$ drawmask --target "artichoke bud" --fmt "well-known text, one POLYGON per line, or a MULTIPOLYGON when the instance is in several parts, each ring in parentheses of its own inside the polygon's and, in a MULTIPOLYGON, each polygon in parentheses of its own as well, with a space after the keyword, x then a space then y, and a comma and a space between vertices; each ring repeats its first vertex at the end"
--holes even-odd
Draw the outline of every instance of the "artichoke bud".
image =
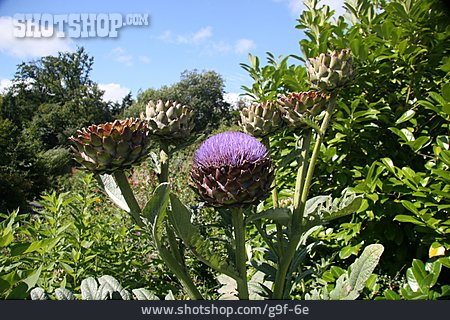
POLYGON ((188 107, 177 102, 158 100, 155 105, 154 101, 149 101, 147 105, 145 114, 141 113, 141 118, 147 120, 150 132, 166 142, 171 142, 176 143, 177 140, 183 138, 187 138, 190 134, 194 127, 194 112, 188 107))
POLYGON ((330 91, 346 85, 352 81, 355 73, 352 62, 352 58, 350 49, 344 49, 340 51, 335 50, 330 54, 321 53, 318 58, 310 58, 307 64, 307 69, 310 83, 312 87, 318 89, 326 91, 330 91))
POLYGON ((247 134, 239 132, 224 132, 206 139, 195 153, 191 170, 191 176, 193 187, 203 200, 216 207, 239 206, 253 204, 266 197, 274 177, 271 160, 267 148, 255 138, 247 134))
POLYGON ((119 169, 127 169, 143 160, 147 154, 150 146, 149 131, 146 123, 138 119, 128 118, 124 120, 118 120, 98 125, 93 125, 78 130, 76 135, 70 137, 69 141, 73 144, 72 149, 74 153, 75 160, 88 169, 98 174, 111 173, 119 169))
POLYGON ((329 96, 326 93, 314 91, 307 91, 298 93, 292 92, 285 96, 281 97, 278 101, 282 115, 283 120, 293 127, 306 126, 308 125, 304 118, 309 117, 315 117, 326 108, 327 101, 329 100, 329 96))
POLYGON ((251 106, 243 108, 240 112, 241 122, 240 124, 245 132, 256 137, 262 137, 267 135, 275 131, 280 128, 282 124, 281 113, 278 107, 274 101, 270 101, 266 102, 263 102, 251 105, 251 106))

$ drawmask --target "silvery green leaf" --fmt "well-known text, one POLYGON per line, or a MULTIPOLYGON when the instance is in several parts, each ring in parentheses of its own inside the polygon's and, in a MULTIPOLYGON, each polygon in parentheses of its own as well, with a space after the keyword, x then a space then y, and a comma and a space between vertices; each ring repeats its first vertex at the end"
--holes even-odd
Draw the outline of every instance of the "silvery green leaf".
POLYGON ((172 291, 170 290, 168 294, 165 296, 165 300, 175 300, 175 298, 172 291))
POLYGON ((133 296, 135 300, 160 300, 157 296, 148 290, 144 288, 139 288, 137 289, 133 289, 132 292, 133 296))
POLYGON ((237 285, 236 281, 232 278, 224 274, 220 274, 217 278, 217 279, 222 285, 222 287, 217 291, 220 295, 219 300, 238 300, 238 296, 237 285))
POLYGON ((112 299, 112 294, 115 292, 119 293, 120 296, 122 300, 130 300, 131 298, 130 293, 122 287, 118 281, 113 277, 108 275, 104 275, 98 279, 100 286, 104 285, 103 291, 104 290, 108 290, 110 293, 112 299))
POLYGON ((99 183, 104 190, 112 201, 119 207, 124 210, 130 213, 130 209, 119 187, 114 179, 112 175, 106 174, 101 174, 99 179, 97 179, 99 183))
POLYGON ((81 289, 82 300, 96 300, 98 286, 97 282, 94 278, 90 277, 85 279, 81 282, 80 290, 81 289))
POLYGON ((38 287, 35 288, 30 291, 30 295, 32 300, 48 300, 48 298, 45 292, 42 288, 38 287))
POLYGON ((291 209, 287 208, 271 208, 269 209, 264 211, 250 216, 247 218, 247 222, 251 222, 262 218, 269 219, 273 220, 283 225, 287 225, 290 223, 292 215, 291 209))
POLYGON ((360 291, 363 290, 367 281, 377 265, 382 254, 384 250, 383 245, 379 244, 371 244, 366 247, 361 255, 350 267, 351 271, 350 270, 349 282, 350 286, 356 291, 360 291))
POLYGON ((65 288, 58 288, 56 289, 55 290, 55 296, 57 300, 76 300, 76 299, 72 292, 69 290, 65 288))
POLYGON ((234 278, 238 278, 239 277, 233 265, 230 263, 214 250, 214 245, 210 239, 203 237, 198 227, 191 223, 191 210, 180 201, 176 195, 170 193, 170 198, 172 209, 173 210, 167 211, 169 219, 173 226, 177 234, 182 240, 184 244, 188 247, 199 260, 218 271, 234 278))
POLYGON ((252 277, 250 281, 248 282, 249 296, 249 300, 264 300, 267 296, 268 298, 268 293, 265 288, 269 288, 272 287, 272 281, 264 280, 265 279, 265 275, 262 271, 257 271, 252 277))
POLYGON ((361 205, 363 199, 363 195, 357 195, 345 189, 343 193, 342 197, 334 199, 330 196, 318 196, 307 200, 303 220, 303 225, 309 227, 325 223, 332 220, 351 214, 357 211, 361 205))
POLYGON ((377 265, 384 250, 384 247, 380 244, 373 244, 366 247, 362 253, 349 268, 348 272, 341 275, 336 282, 335 288, 330 293, 330 299, 335 300, 353 300, 357 299, 360 293, 364 288, 367 281, 377 265))

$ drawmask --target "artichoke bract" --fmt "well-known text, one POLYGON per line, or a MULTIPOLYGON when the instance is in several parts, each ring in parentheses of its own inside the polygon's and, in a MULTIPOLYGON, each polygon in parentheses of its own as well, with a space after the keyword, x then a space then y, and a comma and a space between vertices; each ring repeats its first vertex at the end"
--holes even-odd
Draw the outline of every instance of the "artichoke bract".
POLYGON ((74 152, 75 160, 88 169, 98 174, 111 173, 119 169, 126 169, 140 162, 148 153, 150 141, 148 128, 146 122, 139 119, 129 118, 97 125, 93 125, 78 130, 76 135, 69 138, 70 142, 76 146, 71 148, 74 152))
POLYGON ((146 107, 145 114, 141 113, 141 118, 146 119, 151 133, 157 136, 161 139, 169 141, 169 140, 176 139, 185 138, 189 136, 194 127, 194 112, 187 106, 174 101, 166 101, 158 100, 155 105, 154 101, 149 101, 146 107))
POLYGON ((255 138, 247 134, 239 132, 225 132, 213 136, 204 141, 194 155, 191 173, 191 177, 196 190, 203 200, 216 207, 231 206, 240 206, 254 203, 266 197, 274 177, 272 167, 272 163, 267 148, 255 138))
POLYGON ((251 106, 243 108, 240 112, 241 122, 240 124, 244 131, 249 134, 256 137, 262 137, 267 135, 277 130, 282 124, 281 114, 279 108, 272 100, 268 102, 263 102, 251 105, 251 106))
POLYGON ((288 123, 292 127, 306 126, 305 117, 312 117, 316 116, 325 109, 330 96, 326 94, 327 93, 312 91, 298 93, 292 92, 285 96, 281 97, 278 101, 282 115, 284 121, 288 123))
POLYGON ((330 54, 321 53, 318 57, 308 59, 307 69, 310 83, 313 88, 328 91, 344 86, 352 80, 354 76, 354 69, 352 63, 352 58, 350 49, 344 49, 340 51, 334 51, 330 54))

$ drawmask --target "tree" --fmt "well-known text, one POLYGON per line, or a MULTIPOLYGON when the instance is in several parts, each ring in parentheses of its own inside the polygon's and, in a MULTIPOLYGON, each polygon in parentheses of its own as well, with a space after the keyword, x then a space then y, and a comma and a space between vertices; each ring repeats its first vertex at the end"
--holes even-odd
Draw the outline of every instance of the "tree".
POLYGON ((2 98, 0 108, 0 177, 0 211, 15 209, 18 205, 24 208, 25 202, 50 186, 51 177, 66 172, 70 158, 66 147, 68 143, 67 138, 80 128, 94 123, 103 122, 112 119, 108 104, 102 100, 103 93, 90 78, 94 59, 81 47, 74 52, 61 52, 56 56, 46 56, 34 61, 19 64, 12 85, 2 98))

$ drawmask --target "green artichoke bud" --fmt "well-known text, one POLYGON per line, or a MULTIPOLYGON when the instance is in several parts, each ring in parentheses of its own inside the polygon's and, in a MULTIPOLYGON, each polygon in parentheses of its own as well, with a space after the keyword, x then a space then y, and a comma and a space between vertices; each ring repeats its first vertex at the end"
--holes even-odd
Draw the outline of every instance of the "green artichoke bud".
POLYGON ((330 54, 321 53, 318 57, 309 59, 309 63, 307 65, 307 69, 311 86, 318 89, 326 91, 330 91, 336 88, 342 87, 349 83, 354 78, 354 69, 352 63, 352 58, 350 49, 344 49, 339 52, 335 50, 330 54))
POLYGON ((329 99, 328 95, 322 92, 312 91, 306 91, 308 92, 293 93, 295 92, 290 93, 286 96, 282 97, 278 100, 283 119, 292 127, 307 126, 307 117, 313 117, 317 115, 326 108, 326 104, 329 99))
POLYGON ((194 113, 188 106, 175 102, 169 101, 163 102, 162 100, 158 100, 156 104, 151 100, 147 105, 145 115, 142 112, 141 118, 146 119, 151 133, 163 140, 169 141, 174 139, 187 138, 190 134, 194 127, 194 113))
POLYGON ((239 132, 223 132, 207 139, 195 153, 191 171, 191 177, 196 190, 203 200, 216 207, 233 206, 240 206, 254 203, 266 197, 274 177, 271 160, 267 148, 255 138, 247 134, 239 132))
POLYGON ((149 131, 146 122, 139 119, 127 118, 127 119, 96 125, 92 125, 77 131, 76 135, 69 138, 70 142, 74 144, 73 148, 75 160, 88 169, 98 174, 115 172, 115 170, 128 168, 135 164, 139 163, 148 153, 150 141, 149 136, 149 131))
POLYGON ((256 137, 262 137, 267 135, 277 130, 282 124, 281 113, 277 105, 274 102, 270 101, 269 102, 265 102, 251 105, 251 106, 243 108, 240 112, 241 122, 240 124, 245 132, 256 137))

